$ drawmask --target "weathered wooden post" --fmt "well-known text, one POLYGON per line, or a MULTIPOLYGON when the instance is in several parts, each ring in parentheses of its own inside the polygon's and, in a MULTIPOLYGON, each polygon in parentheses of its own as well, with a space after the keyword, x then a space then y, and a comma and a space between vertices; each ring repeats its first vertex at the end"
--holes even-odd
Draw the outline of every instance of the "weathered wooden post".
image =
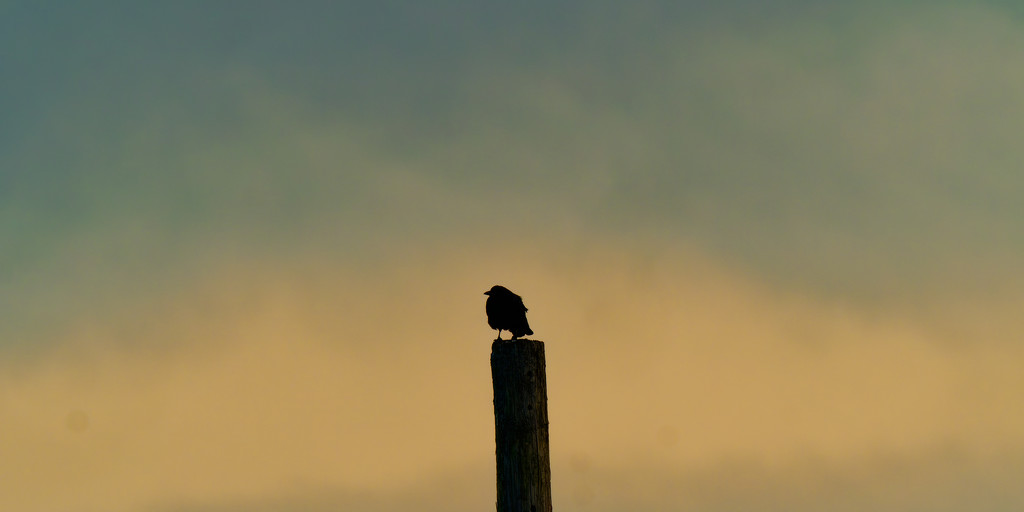
POLYGON ((514 340, 496 340, 492 345, 491 362, 494 398, 497 481, 497 512, 552 512, 551 496, 549 446, 544 343, 540 341, 518 339, 514 340))

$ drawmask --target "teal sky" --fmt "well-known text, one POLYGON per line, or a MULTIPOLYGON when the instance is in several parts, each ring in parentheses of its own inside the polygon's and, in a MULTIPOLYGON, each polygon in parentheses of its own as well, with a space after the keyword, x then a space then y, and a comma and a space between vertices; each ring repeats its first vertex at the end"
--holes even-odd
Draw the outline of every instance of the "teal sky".
MULTIPOLYGON (((531 237, 616 235, 653 231, 653 237, 693 240, 766 273, 812 286, 871 288, 939 281, 982 286, 1002 281, 1023 244, 1014 202, 1022 180, 1015 171, 1021 102, 1014 63, 1021 49, 1015 14, 1000 6, 912 5, 855 7, 838 3, 784 2, 767 7, 756 2, 612 4, 536 4, 513 9, 448 1, 426 8, 400 3, 253 4, 46 7, 17 2, 4 8, 4 210, 5 267, 15 281, 43 259, 61 254, 69 234, 88 238, 95 231, 130 245, 131 229, 145 230, 157 252, 187 261, 208 237, 232 243, 287 247, 302 232, 321 246, 364 245, 363 237, 476 235, 500 222, 507 247, 530 243, 531 237), (382 200, 374 189, 390 176, 408 176, 457 199, 454 203, 429 193, 382 200), (486 220, 490 204, 521 205, 486 220)), ((111 272, 152 263, 152 254, 129 254, 111 272)))
MULTIPOLYGON (((362 502, 364 509, 396 510, 419 499, 444 508, 423 482, 444 479, 471 504, 491 499, 471 476, 487 464, 488 446, 450 456, 424 450, 420 462, 360 479, 325 461, 308 466, 272 441, 263 485, 140 482, 130 499, 104 501, 120 470, 95 461, 151 444, 140 432, 177 432, 156 411, 179 410, 202 430, 203 410, 189 408, 189 367, 226 398, 234 369, 255 376, 294 355, 275 334, 315 346, 294 359, 294 373, 318 376, 318 359, 336 361, 371 388, 395 357, 411 365, 411 352, 456 368, 439 392, 490 384, 444 352, 480 348, 469 366, 486 360, 482 291, 499 282, 524 295, 540 339, 548 340, 551 372, 568 359, 561 399, 585 402, 607 364, 629 361, 619 377, 628 389, 688 396, 669 363, 736 366, 785 390, 726 383, 707 400, 668 405, 648 396, 650 432, 630 423, 572 441, 599 409, 564 411, 565 450, 554 454, 565 510, 662 510, 684 505, 727 511, 733 490, 771 510, 1010 510, 1024 505, 1024 496, 1004 482, 1022 474, 1024 417, 1015 392, 1021 326, 1024 174, 1024 10, 1010 2, 526 1, 515 6, 447 0, 438 2, 2 2, 0 11, 0 377, 12 386, 7 403, 41 405, 0 413, 21 427, 28 446, 52 445, 44 426, 86 410, 99 445, 75 436, 83 458, 70 466, 59 451, 24 483, 26 490, 67 474, 93 474, 63 491, 82 507, 22 494, 6 504, 22 510, 266 511, 285 501, 304 511, 362 502), (738 420, 756 422, 755 403, 798 406, 805 435, 746 430, 666 456, 627 440, 634 436, 667 439, 660 449, 683 446, 691 407, 723 414, 735 403, 738 420), (815 479, 809 491, 793 480, 819 462, 837 475, 840 500, 815 479), (818 416, 815 399, 864 411, 876 423, 818 416), (156 404, 145 425, 112 421, 134 404, 156 404), (146 383, 136 398, 115 391, 136 377, 146 383), (949 420, 964 403, 979 407, 973 420, 949 420), (674 482, 712 489, 680 499, 674 482), (893 493, 883 477, 894 471, 908 480, 893 493), (735 482, 721 472, 738 459, 745 469, 735 482), (879 391, 858 391, 877 369, 879 391), (934 495, 911 489, 945 482, 934 495), (626 474, 652 475, 632 488, 626 474), (928 412, 906 412, 919 403, 935 404, 928 412), (945 509, 930 501, 948 491, 945 509)), ((414 374, 376 398, 398 411, 436 399, 414 374), (403 402, 402 385, 424 390, 420 402, 403 402)), ((487 440, 487 397, 472 391, 451 410, 477 416, 468 438, 487 440)), ((372 417, 376 409, 360 401, 352 408, 372 417)), ((714 421, 693 429, 723 433, 714 421)))

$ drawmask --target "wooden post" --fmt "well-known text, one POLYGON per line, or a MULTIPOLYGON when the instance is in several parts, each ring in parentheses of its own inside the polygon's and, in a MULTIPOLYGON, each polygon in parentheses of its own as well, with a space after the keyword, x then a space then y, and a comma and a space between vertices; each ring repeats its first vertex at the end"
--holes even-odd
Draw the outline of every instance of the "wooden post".
POLYGON ((497 480, 497 512, 552 512, 551 496, 549 446, 544 344, 540 341, 519 339, 515 340, 497 340, 492 344, 491 363, 494 397, 497 480))

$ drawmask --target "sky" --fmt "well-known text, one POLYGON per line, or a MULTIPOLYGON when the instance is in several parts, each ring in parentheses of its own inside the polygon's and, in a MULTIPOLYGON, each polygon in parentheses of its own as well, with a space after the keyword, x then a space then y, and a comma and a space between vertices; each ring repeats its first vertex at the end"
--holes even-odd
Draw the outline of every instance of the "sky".
POLYGON ((535 338, 545 341, 554 508, 563 511, 1002 512, 1024 508, 1024 322, 1024 218, 1022 214, 1024 101, 1024 10, 1010 1, 702 1, 346 2, 7 2, 0 13, 0 509, 32 512, 467 511, 494 506, 494 432, 484 291, 499 283, 524 296, 535 338))

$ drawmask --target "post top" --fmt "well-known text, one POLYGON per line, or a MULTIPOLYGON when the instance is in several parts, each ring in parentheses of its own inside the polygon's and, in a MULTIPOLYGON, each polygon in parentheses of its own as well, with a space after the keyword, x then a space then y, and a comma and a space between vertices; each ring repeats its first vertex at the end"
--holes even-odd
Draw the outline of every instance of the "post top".
POLYGON ((528 344, 537 343, 541 344, 545 343, 541 340, 537 340, 525 338, 519 338, 514 340, 510 339, 497 339, 493 340, 492 346, 505 346, 515 344, 528 344))

